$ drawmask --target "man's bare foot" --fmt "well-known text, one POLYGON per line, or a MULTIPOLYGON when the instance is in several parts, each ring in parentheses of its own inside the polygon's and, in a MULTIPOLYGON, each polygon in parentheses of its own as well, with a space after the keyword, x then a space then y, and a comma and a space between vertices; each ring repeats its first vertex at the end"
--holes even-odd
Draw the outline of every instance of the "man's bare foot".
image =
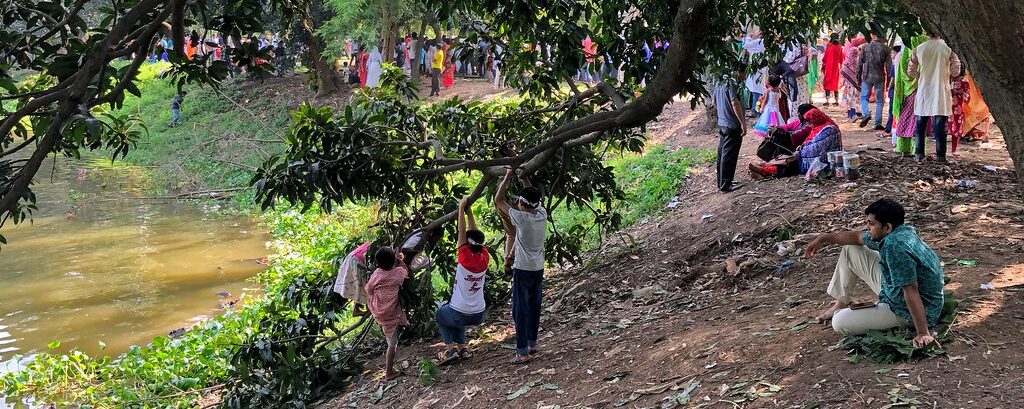
POLYGON ((817 318, 820 322, 825 322, 831 320, 836 312, 842 309, 847 307, 847 305, 836 300, 832 306, 820 314, 817 318))

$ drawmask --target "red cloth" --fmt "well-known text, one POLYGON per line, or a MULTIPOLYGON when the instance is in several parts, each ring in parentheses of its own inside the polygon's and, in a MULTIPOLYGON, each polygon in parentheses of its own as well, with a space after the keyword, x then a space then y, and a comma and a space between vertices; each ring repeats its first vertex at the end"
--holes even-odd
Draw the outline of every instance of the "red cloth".
POLYGON ((779 126, 779 129, 790 132, 792 146, 795 147, 802 145, 810 135, 811 127, 809 126, 805 126, 799 119, 795 118, 793 120, 786 124, 779 126))
POLYGON ((595 57, 597 52, 597 44, 588 36, 582 40, 582 45, 586 61, 592 63, 595 61, 595 57))
POLYGON ((844 60, 844 55, 842 46, 829 43, 825 51, 822 62, 824 79, 823 86, 824 90, 829 91, 838 92, 839 88, 840 69, 844 60))
POLYGON ((457 249, 457 262, 469 271, 473 273, 478 273, 486 270, 489 264, 489 254, 486 249, 486 246, 480 253, 475 253, 470 249, 469 245, 463 245, 457 249))
POLYGON ((360 87, 365 87, 367 79, 368 74, 367 70, 368 56, 368 52, 360 52, 358 59, 358 67, 360 83, 360 87))
POLYGON ((455 64, 451 61, 450 45, 445 45, 443 50, 444 54, 444 69, 442 73, 442 87, 449 88, 454 85, 454 80, 455 64))
POLYGON ((374 319, 381 327, 385 335, 390 337, 396 333, 398 326, 409 325, 405 312, 398 302, 398 295, 400 287, 409 274, 404 265, 400 265, 388 270, 376 269, 365 286, 366 291, 369 297, 367 305, 374 319))

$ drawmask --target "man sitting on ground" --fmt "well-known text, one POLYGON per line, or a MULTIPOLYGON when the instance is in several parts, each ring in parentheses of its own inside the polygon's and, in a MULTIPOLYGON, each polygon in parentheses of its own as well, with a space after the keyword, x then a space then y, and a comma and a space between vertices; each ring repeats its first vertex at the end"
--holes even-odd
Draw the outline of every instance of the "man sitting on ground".
POLYGON ((827 292, 837 301, 818 318, 825 320, 831 319, 834 330, 844 335, 862 335, 871 330, 883 330, 895 327, 913 327, 916 331, 913 346, 924 346, 934 341, 929 329, 937 324, 942 310, 944 280, 939 258, 933 250, 921 240, 914 228, 904 224, 905 210, 898 202, 882 198, 866 208, 868 232, 844 231, 820 235, 807 245, 804 256, 812 257, 826 244, 844 245, 827 292), (865 305, 850 305, 850 295, 856 286, 858 278, 866 283, 879 298, 878 302, 865 305))

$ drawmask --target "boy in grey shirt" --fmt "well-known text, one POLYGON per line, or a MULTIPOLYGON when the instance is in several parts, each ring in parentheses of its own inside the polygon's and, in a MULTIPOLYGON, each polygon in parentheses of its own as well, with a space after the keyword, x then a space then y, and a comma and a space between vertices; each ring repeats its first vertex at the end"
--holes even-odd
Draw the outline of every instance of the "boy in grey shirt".
POLYGON ((496 207, 503 215, 508 217, 514 227, 514 244, 512 307, 516 334, 516 355, 512 361, 513 365, 529 362, 531 353, 537 352, 537 342, 541 309, 542 287, 544 267, 544 249, 548 214, 540 204, 541 196, 540 190, 530 185, 528 180, 521 179, 524 186, 519 196, 512 206, 507 203, 505 198, 509 183, 514 171, 509 169, 497 190, 494 202, 496 207))

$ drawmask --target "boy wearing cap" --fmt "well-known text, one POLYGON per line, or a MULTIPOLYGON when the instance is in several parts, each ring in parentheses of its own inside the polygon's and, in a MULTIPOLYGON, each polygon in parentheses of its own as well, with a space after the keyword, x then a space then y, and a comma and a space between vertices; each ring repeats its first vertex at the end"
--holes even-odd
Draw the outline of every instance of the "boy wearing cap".
POLYGON ((506 194, 513 170, 509 169, 497 190, 494 202, 499 211, 508 217, 515 229, 513 272, 512 304, 516 336, 516 354, 511 363, 520 364, 529 362, 531 354, 536 353, 541 309, 542 286, 544 266, 544 247, 546 235, 547 211, 540 205, 541 197, 540 190, 530 185, 528 180, 521 179, 524 187, 514 205, 510 206, 506 201, 506 194))

